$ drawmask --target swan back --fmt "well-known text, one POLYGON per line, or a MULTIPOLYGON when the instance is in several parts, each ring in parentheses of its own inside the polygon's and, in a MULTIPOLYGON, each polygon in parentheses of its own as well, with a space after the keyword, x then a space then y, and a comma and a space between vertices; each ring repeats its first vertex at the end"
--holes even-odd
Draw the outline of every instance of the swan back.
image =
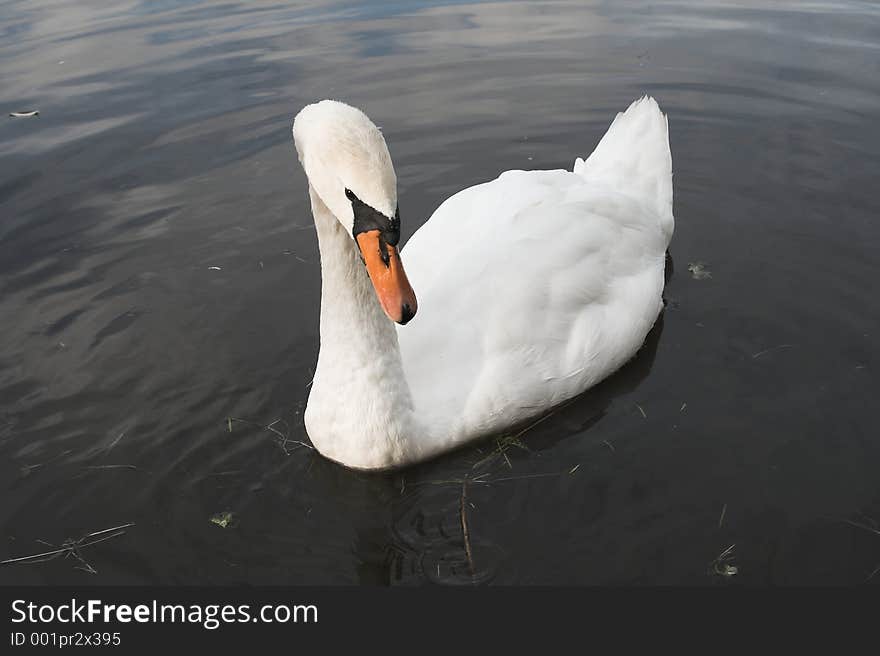
POLYGON ((584 391, 618 369, 637 352, 662 309, 665 255, 673 230, 671 166, 666 119, 652 98, 638 101, 617 117, 589 159, 576 161, 575 171, 506 171, 493 181, 465 189, 444 202, 403 248, 411 281, 420 294, 420 316, 398 333, 403 362, 418 415, 437 428, 434 446, 438 451, 476 436, 495 433, 543 412, 584 391), (452 249, 438 247, 450 233, 465 230, 469 239, 452 249))

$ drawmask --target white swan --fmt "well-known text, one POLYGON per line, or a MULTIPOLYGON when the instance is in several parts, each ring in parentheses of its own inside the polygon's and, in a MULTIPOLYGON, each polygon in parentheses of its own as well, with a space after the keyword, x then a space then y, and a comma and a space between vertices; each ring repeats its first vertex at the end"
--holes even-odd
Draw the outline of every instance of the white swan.
POLYGON ((574 170, 506 171, 493 181, 467 188, 445 201, 403 248, 411 287, 396 247, 399 231, 395 171, 382 133, 360 110, 330 99, 305 107, 295 118, 292 135, 308 181, 321 258, 322 280, 319 356, 305 414, 306 429, 315 447, 330 459, 356 469, 381 469, 411 464, 520 423, 580 393, 614 372, 637 352, 662 309, 665 253, 673 232, 671 159, 666 118, 653 99, 646 96, 618 115, 588 160, 576 159, 574 170), (404 327, 417 310, 413 287, 419 293, 419 315, 404 327))

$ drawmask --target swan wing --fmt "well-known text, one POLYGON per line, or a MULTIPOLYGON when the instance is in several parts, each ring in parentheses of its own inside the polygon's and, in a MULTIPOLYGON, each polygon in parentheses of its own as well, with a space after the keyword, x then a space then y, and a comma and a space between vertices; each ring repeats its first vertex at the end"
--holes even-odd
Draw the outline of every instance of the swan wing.
POLYGON ((409 325, 397 329, 402 357, 417 415, 452 443, 493 432, 540 413, 588 388, 624 364, 638 350, 661 310, 665 255, 671 232, 671 160, 663 177, 663 153, 645 156, 645 143, 668 152, 665 116, 643 99, 617 118, 594 155, 575 164, 575 171, 507 171, 493 181, 463 190, 445 201, 402 249, 402 256, 419 301, 419 313, 409 325), (636 121, 642 139, 634 138, 626 116, 634 111, 655 120, 647 127, 636 121), (637 149, 628 159, 620 150, 623 145, 637 149))

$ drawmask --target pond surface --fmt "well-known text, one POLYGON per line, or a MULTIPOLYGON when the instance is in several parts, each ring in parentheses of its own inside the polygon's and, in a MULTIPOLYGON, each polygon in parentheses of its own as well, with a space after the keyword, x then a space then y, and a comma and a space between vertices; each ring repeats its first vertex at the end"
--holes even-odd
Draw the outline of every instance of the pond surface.
POLYGON ((0 5, 0 503, 0 560, 43 552, 96 531, 134 522, 125 534, 81 550, 82 557, 0 567, 0 583, 655 584, 862 584, 880 564, 880 537, 868 530, 880 523, 880 433, 877 426, 880 250, 880 8, 870 2, 573 2, 569 3, 150 1, 63 3, 31 0, 0 5), (645 92, 655 96, 669 116, 674 172, 676 231, 671 247, 666 311, 640 354, 620 372, 514 441, 480 443, 424 465, 392 474, 353 474, 307 449, 301 420, 318 348, 319 262, 306 185, 290 136, 291 119, 304 104, 329 96, 361 107, 383 128, 397 169, 404 241, 448 195, 511 168, 565 168, 592 150, 615 114, 645 92), (469 573, 460 524, 465 507, 475 572, 469 573), (37 118, 5 118, 10 111, 40 110, 37 118))

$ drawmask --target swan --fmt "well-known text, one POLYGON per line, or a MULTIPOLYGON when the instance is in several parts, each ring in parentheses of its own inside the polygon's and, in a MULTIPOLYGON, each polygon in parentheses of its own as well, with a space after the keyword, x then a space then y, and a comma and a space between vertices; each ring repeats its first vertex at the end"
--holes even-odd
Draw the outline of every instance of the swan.
POLYGON ((576 160, 572 170, 510 170, 491 181, 466 188, 444 201, 401 249, 395 170, 383 134, 361 110, 331 99, 306 106, 295 117, 292 130, 295 147, 306 176, 319 247, 322 276, 319 355, 303 421, 315 448, 328 459, 357 470, 382 470, 418 463, 475 439, 499 433, 580 394, 621 367, 638 351, 663 308, 665 254, 673 232, 672 168, 667 119, 654 99, 645 95, 618 114, 590 157, 576 160))

